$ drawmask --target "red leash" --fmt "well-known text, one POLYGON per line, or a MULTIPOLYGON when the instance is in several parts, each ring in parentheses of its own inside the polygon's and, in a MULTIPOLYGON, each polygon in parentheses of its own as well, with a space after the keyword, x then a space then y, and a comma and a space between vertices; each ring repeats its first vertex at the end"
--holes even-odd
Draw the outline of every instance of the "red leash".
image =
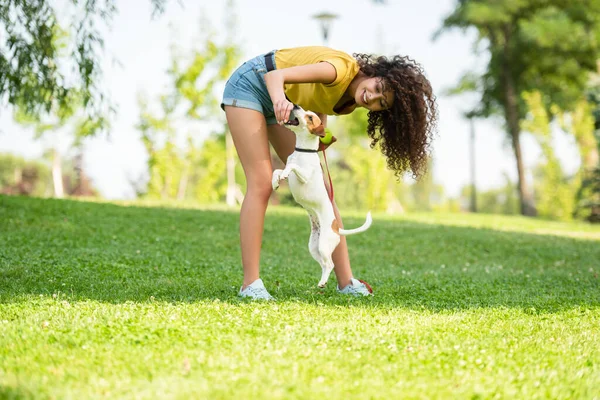
POLYGON ((325 136, 328 132, 331 136, 331 140, 326 146, 323 142, 319 141, 319 146, 318 150, 322 151, 325 164, 327 171, 329 181, 330 189, 328 193, 330 200, 333 205, 334 197, 334 191, 331 177, 330 172, 327 161, 326 154, 326 148, 338 140, 321 124, 318 128, 322 128, 320 132, 321 134, 325 133, 325 136))
POLYGON ((322 151, 325 164, 327 171, 330 187, 329 197, 331 202, 333 203, 334 197, 334 191, 332 181, 330 174, 330 172, 327 161, 325 148, 323 151, 322 151))

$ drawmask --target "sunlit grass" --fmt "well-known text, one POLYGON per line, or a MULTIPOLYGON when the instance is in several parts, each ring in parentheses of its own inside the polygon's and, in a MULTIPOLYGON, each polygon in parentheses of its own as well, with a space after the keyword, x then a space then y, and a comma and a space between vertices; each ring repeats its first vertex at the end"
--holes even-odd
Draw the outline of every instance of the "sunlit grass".
MULTIPOLYGON (((242 302, 235 297, 241 280, 237 211, 228 209, 166 208, 166 204, 153 204, 151 208, 101 203, 0 197, 0 398, 321 398, 552 398, 595 398, 600 386, 600 283, 600 229, 592 226, 496 216, 420 214, 391 217, 376 214, 374 225, 367 233, 349 238, 354 274, 372 284, 376 297, 356 300, 335 294, 335 278, 325 290, 315 288, 321 271, 307 253, 308 221, 302 209, 270 208, 266 221, 262 276, 277 302, 273 304, 242 302)), ((363 213, 344 213, 346 226, 360 225, 363 213)))

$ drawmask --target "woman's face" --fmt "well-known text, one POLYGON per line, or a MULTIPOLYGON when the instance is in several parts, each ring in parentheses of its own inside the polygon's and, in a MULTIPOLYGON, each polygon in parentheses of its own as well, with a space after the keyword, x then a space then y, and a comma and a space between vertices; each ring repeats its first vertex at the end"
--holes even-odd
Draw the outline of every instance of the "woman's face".
POLYGON ((385 81, 379 77, 371 77, 363 80, 358 86, 354 96, 357 106, 366 108, 372 111, 380 111, 388 109, 391 107, 394 101, 394 91, 385 87, 385 81))

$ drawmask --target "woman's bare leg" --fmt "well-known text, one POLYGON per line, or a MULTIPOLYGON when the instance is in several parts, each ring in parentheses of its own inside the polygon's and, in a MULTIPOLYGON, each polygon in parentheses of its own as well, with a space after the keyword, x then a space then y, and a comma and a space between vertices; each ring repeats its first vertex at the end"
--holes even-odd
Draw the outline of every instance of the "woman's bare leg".
MULTIPOLYGON (((280 159, 286 164, 287 158, 294 150, 295 146, 295 134, 284 126, 276 125, 268 125, 268 138, 280 159)), ((350 284, 353 277, 351 268, 346 238, 342 235, 340 242, 332 254, 334 265, 334 271, 340 288, 344 288, 346 285, 350 284)), ((334 201, 333 207, 336 218, 340 224, 340 228, 343 228, 343 223, 336 204, 334 201)))
POLYGON ((240 238, 244 276, 243 283, 243 289, 259 278, 260 257, 265 215, 268 201, 272 191, 271 182, 272 170, 265 118, 262 113, 249 109, 225 106, 226 117, 231 134, 246 177, 247 189, 240 212, 240 238))

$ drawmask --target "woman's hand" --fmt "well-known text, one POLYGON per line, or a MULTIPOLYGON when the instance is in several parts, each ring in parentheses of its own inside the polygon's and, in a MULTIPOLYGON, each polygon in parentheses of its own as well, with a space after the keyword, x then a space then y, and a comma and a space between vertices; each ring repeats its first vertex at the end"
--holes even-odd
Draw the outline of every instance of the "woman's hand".
POLYGON ((288 121, 290 113, 293 108, 293 104, 287 100, 284 90, 284 79, 280 70, 274 70, 265 74, 265 82, 270 96, 273 103, 274 114, 278 123, 282 124, 288 121))
POLYGON ((293 103, 292 103, 286 99, 284 94, 283 99, 277 100, 273 103, 274 111, 275 116, 278 123, 281 124, 288 122, 291 112, 293 108, 293 103))

